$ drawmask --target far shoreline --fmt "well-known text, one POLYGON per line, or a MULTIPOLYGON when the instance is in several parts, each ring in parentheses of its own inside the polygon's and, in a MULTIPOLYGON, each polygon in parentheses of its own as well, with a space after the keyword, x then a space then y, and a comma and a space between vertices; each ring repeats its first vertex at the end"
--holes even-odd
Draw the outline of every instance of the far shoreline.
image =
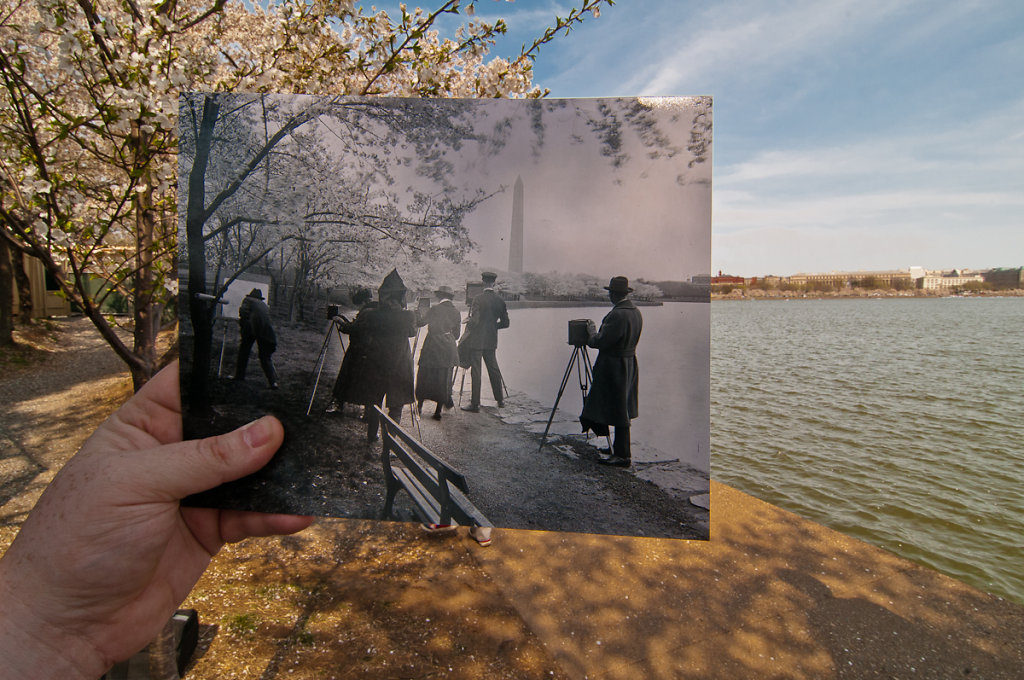
POLYGON ((930 290, 926 291, 918 290, 909 291, 856 289, 852 291, 801 292, 755 289, 735 289, 727 294, 711 293, 711 301, 805 300, 876 299, 912 299, 1024 297, 1024 289, 961 292, 930 290))

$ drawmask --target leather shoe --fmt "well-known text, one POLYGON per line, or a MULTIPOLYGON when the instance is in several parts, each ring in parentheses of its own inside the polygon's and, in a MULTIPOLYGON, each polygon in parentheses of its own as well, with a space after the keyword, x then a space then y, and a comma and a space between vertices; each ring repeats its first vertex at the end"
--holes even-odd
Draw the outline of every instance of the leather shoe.
POLYGON ((497 400, 497 407, 501 408, 504 407, 504 401, 502 400, 497 400))
POLYGON ((478 406, 468 405, 470 406, 464 406, 460 409, 464 411, 476 413, 480 411, 480 407, 478 406))
POLYGON ((599 458, 597 463, 604 465, 618 467, 630 467, 631 463, 631 459, 618 456, 610 456, 605 458, 599 458))

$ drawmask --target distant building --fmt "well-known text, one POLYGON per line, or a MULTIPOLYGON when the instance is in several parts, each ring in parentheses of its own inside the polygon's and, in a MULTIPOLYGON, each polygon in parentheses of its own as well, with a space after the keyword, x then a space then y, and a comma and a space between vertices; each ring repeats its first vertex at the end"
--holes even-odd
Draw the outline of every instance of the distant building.
POLYGON ((837 288, 844 288, 850 285, 869 279, 873 280, 879 286, 892 288, 898 286, 897 282, 902 280, 909 282, 912 278, 911 270, 886 270, 884 271, 852 271, 820 273, 799 273, 787 278, 789 283, 799 285, 817 284, 837 288))
POLYGON ((721 270, 719 270, 718 275, 710 278, 710 284, 713 285, 722 284, 741 285, 745 284, 745 278, 736 276, 723 275, 721 270))
POLYGON ((949 272, 936 274, 931 272, 917 280, 917 286, 922 289, 927 290, 940 290, 958 288, 970 283, 982 283, 984 280, 980 274, 971 274, 958 270, 952 270, 949 272))
POLYGON ((993 269, 983 273, 982 276, 985 282, 990 284, 996 288, 1011 289, 1024 289, 1024 267, 1018 267, 1016 268, 1001 268, 993 269))
MULTIPOLYGON (((60 289, 55 278, 44 266, 41 260, 24 253, 22 262, 24 270, 29 279, 32 310, 32 318, 39 318, 53 316, 65 316, 71 313, 71 305, 60 289)), ((18 288, 15 284, 13 292, 13 298, 15 314, 20 307, 20 301, 18 288)))

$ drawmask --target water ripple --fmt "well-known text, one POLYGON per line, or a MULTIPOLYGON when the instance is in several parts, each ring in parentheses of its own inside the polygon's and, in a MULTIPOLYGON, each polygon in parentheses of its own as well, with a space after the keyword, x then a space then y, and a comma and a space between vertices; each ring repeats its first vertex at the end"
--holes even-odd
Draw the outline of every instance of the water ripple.
POLYGON ((712 305, 712 459, 714 477, 754 495, 982 588, 1024 603, 1024 576, 1018 566, 1024 547, 1024 496, 1022 492, 1024 397, 1024 299, 921 300, 770 302, 717 302, 712 305))

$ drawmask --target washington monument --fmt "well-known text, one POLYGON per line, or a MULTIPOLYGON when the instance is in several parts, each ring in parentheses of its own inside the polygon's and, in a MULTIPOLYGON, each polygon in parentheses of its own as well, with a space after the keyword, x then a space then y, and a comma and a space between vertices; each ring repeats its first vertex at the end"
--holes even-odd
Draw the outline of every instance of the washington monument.
POLYGON ((514 186, 513 202, 508 267, 508 272, 523 273, 523 253, 524 249, 523 238, 523 184, 521 176, 517 176, 514 186))

